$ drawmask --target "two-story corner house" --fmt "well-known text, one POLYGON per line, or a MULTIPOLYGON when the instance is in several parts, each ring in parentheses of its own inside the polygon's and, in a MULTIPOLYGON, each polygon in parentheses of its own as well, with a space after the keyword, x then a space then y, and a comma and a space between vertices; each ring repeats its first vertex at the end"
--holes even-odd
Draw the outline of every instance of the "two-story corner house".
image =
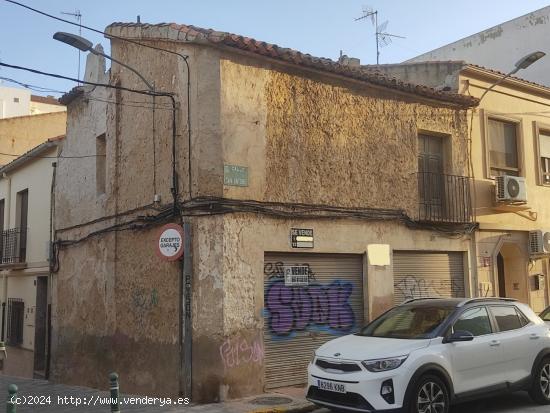
POLYGON ((183 25, 114 24, 108 27, 113 57, 130 66, 161 91, 173 93, 176 104, 175 140, 172 133, 172 107, 169 98, 127 91, 146 89, 139 77, 115 63, 107 73, 104 60, 90 54, 84 79, 97 84, 76 88, 61 100, 68 105, 68 129, 62 156, 89 155, 78 163, 59 164, 56 175, 55 250, 52 327, 52 376, 54 380, 102 387, 109 372, 118 371, 126 392, 175 395, 191 383, 193 401, 217 400, 255 394, 274 387, 305 384, 307 365, 313 350, 328 339, 355 331, 368 320, 407 298, 427 295, 470 296, 472 287, 471 254, 473 222, 467 173, 467 109, 478 104, 475 98, 413 85, 250 38, 183 25), (156 253, 159 229, 167 222, 180 223, 182 218, 191 226, 190 247, 183 262, 191 262, 191 296, 186 295, 181 263, 162 260, 156 253), (174 215, 173 192, 178 196, 174 215), (99 84, 114 85, 110 91, 99 84))
MULTIPOLYGON (((550 102, 550 88, 512 76, 501 82, 484 96, 479 105, 469 116, 471 132, 471 156, 475 188, 474 197, 476 219, 480 226, 476 234, 477 252, 477 271, 476 294, 480 296, 492 295, 516 298, 531 305, 535 311, 540 311, 549 304, 550 282, 549 262, 550 252, 550 123, 548 117, 550 102)), ((450 90, 478 98, 494 84, 502 79, 504 74, 493 70, 459 61, 443 62, 426 62, 392 65, 382 65, 379 69, 407 81, 424 83, 436 88, 450 90)), ((547 57, 532 66, 548 67, 547 57)))
POLYGON ((23 377, 44 377, 46 370, 46 364, 49 293, 49 256, 51 236, 51 198, 53 170, 52 163, 56 163, 57 149, 62 137, 48 139, 48 140, 0 168, 0 264, 1 338, 6 342, 8 357, 4 364, 3 373, 23 377))

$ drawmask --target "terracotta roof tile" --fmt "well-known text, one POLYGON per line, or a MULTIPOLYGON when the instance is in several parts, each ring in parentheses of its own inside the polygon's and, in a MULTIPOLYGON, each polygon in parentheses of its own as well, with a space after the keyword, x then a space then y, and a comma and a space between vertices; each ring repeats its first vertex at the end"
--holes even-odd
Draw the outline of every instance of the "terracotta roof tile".
POLYGON ((134 39, 144 38, 177 39, 188 42, 209 43, 237 49, 278 60, 289 62, 301 66, 337 74, 367 83, 421 96, 439 101, 467 107, 477 106, 478 102, 476 98, 451 92, 441 91, 425 86, 410 84, 369 69, 355 68, 339 63, 327 58, 315 57, 293 49, 280 47, 274 44, 259 41, 245 36, 187 25, 172 23, 162 23, 153 25, 140 23, 113 23, 106 28, 107 34, 119 37, 126 37, 134 39), (176 32, 170 34, 170 30, 176 32))

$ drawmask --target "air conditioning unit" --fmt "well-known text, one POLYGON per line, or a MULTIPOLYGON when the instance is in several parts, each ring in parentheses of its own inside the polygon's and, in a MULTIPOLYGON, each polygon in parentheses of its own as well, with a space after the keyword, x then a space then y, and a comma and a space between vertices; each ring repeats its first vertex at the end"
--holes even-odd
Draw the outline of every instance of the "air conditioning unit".
POLYGON ((530 255, 534 256, 539 255, 550 254, 550 230, 536 230, 529 232, 529 249, 530 255))
POLYGON ((496 202, 522 203, 526 203, 527 201, 525 178, 505 175, 496 177, 496 202))

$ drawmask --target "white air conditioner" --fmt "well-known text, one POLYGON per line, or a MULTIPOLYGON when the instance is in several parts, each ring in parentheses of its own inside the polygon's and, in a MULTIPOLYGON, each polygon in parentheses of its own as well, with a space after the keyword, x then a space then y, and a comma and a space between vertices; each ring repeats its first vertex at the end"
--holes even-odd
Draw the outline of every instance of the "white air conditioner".
POLYGON ((509 202, 513 203, 516 202, 527 203, 527 193, 526 189, 525 178, 521 177, 509 176, 506 175, 502 176, 496 176, 496 202, 509 202))
POLYGON ((530 255, 537 255, 550 254, 550 230, 536 230, 529 232, 529 247, 530 255))

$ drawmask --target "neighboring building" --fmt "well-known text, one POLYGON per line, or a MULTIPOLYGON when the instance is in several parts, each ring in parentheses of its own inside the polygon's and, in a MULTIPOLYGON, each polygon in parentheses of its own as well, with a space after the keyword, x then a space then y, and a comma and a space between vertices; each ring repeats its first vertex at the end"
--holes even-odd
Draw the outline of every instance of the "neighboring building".
MULTIPOLYGON (((177 126, 173 161, 170 99, 96 87, 78 87, 61 99, 68 105, 68 129, 61 156, 90 156, 77 162, 60 162, 56 174, 54 275, 52 281, 52 380, 105 388, 108 372, 118 371, 126 393, 176 395, 183 389, 184 374, 192 369, 192 397, 196 402, 245 396, 276 387, 304 384, 311 352, 328 339, 351 332, 396 303, 417 295, 470 296, 473 288, 470 247, 473 227, 467 173, 467 109, 478 103, 474 98, 413 85, 241 36, 181 25, 114 24, 108 27, 113 57, 122 60, 155 84, 155 90, 174 92, 177 103, 177 126), (180 212, 191 225, 192 302, 184 301, 181 263, 162 261, 155 252, 159 228, 166 222, 181 222, 180 212), (189 74, 181 57, 119 40, 122 36, 188 55, 189 74), (175 166, 179 212, 174 217, 171 167, 175 166), (291 244, 292 229, 304 229, 305 244, 291 244), (190 317, 193 336, 180 343, 181 330, 190 317), (182 360, 182 347, 192 342, 192 366, 182 360), (283 276, 292 267, 302 275, 299 286, 283 276)), ((89 54, 85 80, 143 90, 141 80, 118 64, 105 73, 105 62, 89 54)))
MULTIPOLYGON (((475 294, 482 296, 499 296, 516 298, 531 305, 535 311, 540 312, 550 304, 550 136, 550 123, 547 118, 550 105, 550 88, 514 77, 506 80, 486 94, 474 112, 471 127, 473 176, 475 180, 475 211, 479 229, 476 234, 478 263, 476 289, 475 294), (541 231, 541 242, 546 244, 546 251, 534 251, 536 238, 530 239, 529 231, 541 231), (518 192, 516 198, 509 197, 508 185, 513 192, 518 192), (500 176, 516 177, 510 183, 500 176), (503 199, 497 201, 497 190, 503 199)), ((381 66, 375 69, 409 82, 427 84, 438 89, 446 89, 479 98, 490 86, 501 79, 505 74, 496 71, 459 61, 443 62, 424 62, 381 66)), ((549 56, 532 65, 547 67, 549 56)))
POLYGON ((2 304, 1 331, 2 341, 6 341, 8 357, 4 362, 3 374, 21 377, 46 377, 46 368, 47 332, 49 300, 49 255, 51 235, 50 207, 53 171, 58 145, 62 137, 49 139, 18 158, 0 168, 0 274, 1 278, 0 295, 2 304))
MULTIPOLYGON (((415 63, 425 61, 463 60, 470 63, 492 68, 504 72, 508 72, 514 67, 514 63, 528 53, 540 50, 550 55, 550 10, 550 5, 541 9, 509 21, 410 59, 406 63, 415 63)), ((521 73, 522 77, 527 80, 550 86, 550 75, 549 64, 547 61, 541 64, 534 65, 521 73)))
POLYGON ((26 152, 54 136, 64 135, 66 128, 66 111, 22 116, 0 119, 0 165, 4 165, 14 160, 14 158, 26 152))
POLYGON ((0 119, 25 116, 39 114, 55 112, 66 111, 65 106, 61 104, 52 96, 42 97, 44 96, 31 95, 30 91, 24 89, 7 87, 0 85, 0 119))
POLYGON ((45 96, 31 95, 30 102, 30 114, 35 115, 56 112, 66 112, 66 107, 58 101, 55 97, 51 96, 45 96))

